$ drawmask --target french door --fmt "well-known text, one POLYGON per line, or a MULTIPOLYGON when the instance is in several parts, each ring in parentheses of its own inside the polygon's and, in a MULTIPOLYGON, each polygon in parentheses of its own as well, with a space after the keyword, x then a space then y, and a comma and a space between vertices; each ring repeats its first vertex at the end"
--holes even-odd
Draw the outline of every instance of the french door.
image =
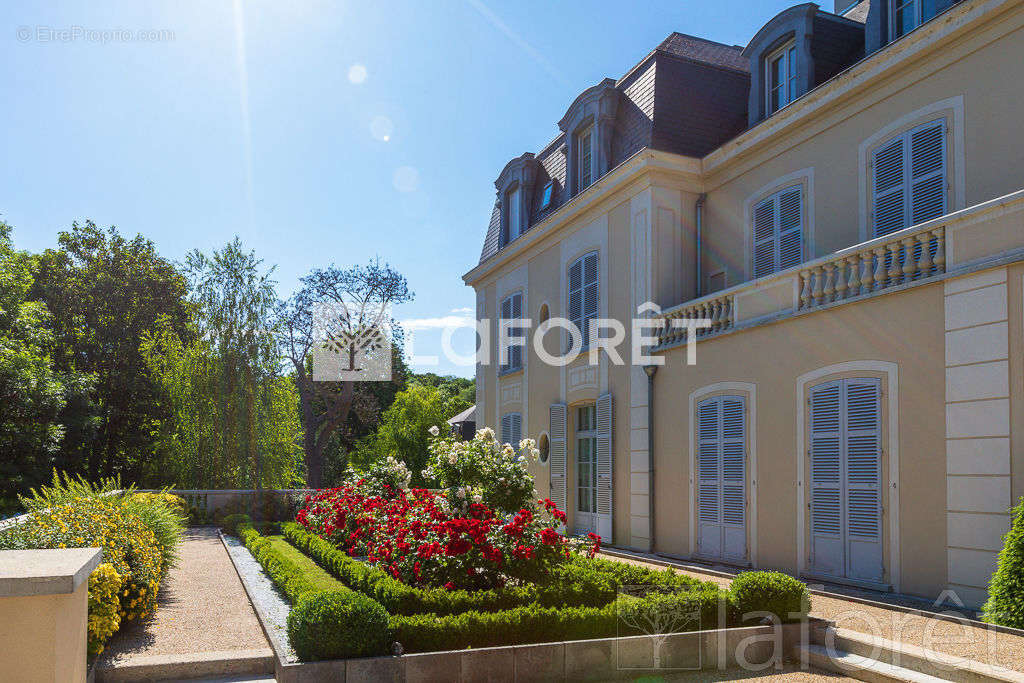
POLYGON ((882 534, 881 467, 881 381, 873 378, 847 378, 824 383, 811 389, 809 400, 810 410, 810 487, 808 503, 810 507, 810 568, 814 573, 880 583, 884 577, 882 534))
POLYGON ((746 501, 746 399, 742 396, 717 396, 702 401, 697 408, 697 487, 698 551, 701 556, 732 561, 745 561, 747 556, 746 501))
POLYGON ((576 502, 574 526, 577 534, 584 534, 596 531, 596 522, 598 497, 597 436, 596 406, 590 405, 577 408, 576 439, 576 502))

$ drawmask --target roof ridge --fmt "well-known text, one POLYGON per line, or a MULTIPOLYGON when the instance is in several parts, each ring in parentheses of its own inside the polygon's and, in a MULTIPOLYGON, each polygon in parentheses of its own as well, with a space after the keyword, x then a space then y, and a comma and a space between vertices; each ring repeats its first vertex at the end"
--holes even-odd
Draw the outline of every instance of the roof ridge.
POLYGON ((743 46, 731 45, 700 36, 698 36, 678 31, 672 31, 662 42, 659 46, 664 45, 668 40, 674 36, 679 36, 700 41, 714 45, 742 52, 743 46))

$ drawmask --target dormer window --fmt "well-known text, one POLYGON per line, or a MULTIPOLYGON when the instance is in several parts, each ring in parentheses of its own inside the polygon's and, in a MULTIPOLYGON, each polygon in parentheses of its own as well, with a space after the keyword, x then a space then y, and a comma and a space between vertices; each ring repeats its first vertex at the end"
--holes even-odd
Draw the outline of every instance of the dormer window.
POLYGON ((894 40, 910 32, 935 15, 936 11, 936 0, 889 0, 890 4, 891 29, 892 35, 890 39, 894 40))
POLYGON ((768 56, 765 62, 766 70, 766 111, 769 116, 792 102, 797 97, 797 53, 795 41, 791 41, 768 56))
POLYGON ((520 191, 518 185, 506 194, 506 200, 508 227, 508 241, 514 241, 521 233, 520 191))
POLYGON ((589 125, 580 132, 576 134, 576 148, 578 156, 576 168, 577 170, 577 192, 581 192, 586 189, 592 184, 594 176, 593 161, 594 157, 593 150, 593 125, 589 125))
POLYGON ((553 199, 554 181, 552 180, 547 182, 543 188, 539 209, 544 210, 549 208, 553 199))

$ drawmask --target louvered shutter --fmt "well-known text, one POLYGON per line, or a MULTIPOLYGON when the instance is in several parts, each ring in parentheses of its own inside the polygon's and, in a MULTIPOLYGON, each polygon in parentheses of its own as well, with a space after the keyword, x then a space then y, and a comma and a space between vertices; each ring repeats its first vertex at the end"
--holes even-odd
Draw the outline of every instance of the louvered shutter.
POLYGON ((785 189, 760 202, 755 206, 753 219, 754 251, 754 277, 761 277, 800 264, 803 259, 802 217, 803 219, 802 186, 794 186, 785 189))
POLYGON ((500 439, 503 444, 510 443, 511 433, 511 414, 504 414, 501 419, 501 435, 500 439))
MULTIPOLYGON (((574 325, 581 335, 583 334, 582 326, 583 294, 583 259, 578 259, 570 265, 568 276, 568 315, 570 322, 574 325)), ((581 342, 585 344, 585 339, 581 338, 581 342)), ((572 347, 571 339, 568 346, 572 347)))
POLYGON ((946 173, 945 124, 943 119, 920 127, 909 132, 910 148, 910 217, 910 225, 914 225, 942 215, 946 212, 946 173))
POLYGON ((597 503, 596 508, 597 518, 596 531, 606 543, 611 543, 613 531, 613 480, 614 476, 613 457, 613 402, 611 394, 605 394, 598 399, 596 407, 597 431, 596 443, 597 449, 597 503))
POLYGON ((701 555, 720 559, 743 560, 746 555, 746 404, 743 396, 721 396, 707 399, 698 404, 697 423, 698 543, 701 555))
POLYGON ((802 201, 802 187, 798 186, 784 191, 780 193, 778 203, 779 211, 778 264, 777 269, 782 270, 797 265, 803 261, 803 248, 802 225, 803 210, 802 201))
POLYGON ((599 313, 599 295, 598 252, 593 252, 584 256, 583 263, 582 324, 580 327, 584 335, 583 341, 585 345, 590 345, 591 322, 597 318, 599 313))
POLYGON ((816 572, 828 574, 842 574, 845 564, 843 541, 841 458, 841 382, 836 381, 823 384, 813 388, 810 394, 810 503, 811 565, 816 572))
MULTIPOLYGON (((503 300, 501 304, 501 310, 499 323, 503 328, 507 325, 507 321, 512 319, 512 298, 510 297, 503 300)), ((511 367, 511 351, 507 344, 503 351, 503 356, 500 360, 500 368, 503 372, 511 367)))
MULTIPOLYGON (((516 344, 510 350, 509 358, 510 362, 510 367, 514 369, 522 367, 523 346, 516 344)), ((522 319, 522 294, 516 294, 511 297, 511 319, 522 319)), ((517 337, 522 335, 522 328, 517 326, 512 329, 512 333, 517 337)))
POLYGON ((510 430, 508 443, 512 445, 514 449, 518 450, 520 441, 522 440, 522 419, 520 413, 512 413, 510 416, 510 430))
POLYGON ((754 211, 754 278, 762 277, 773 272, 775 264, 775 198, 771 197, 757 204, 754 211))
POLYGON ((943 215, 946 211, 947 196, 945 120, 938 120, 922 125, 899 136, 878 149, 873 158, 874 197, 873 216, 875 236, 882 236, 943 215))
POLYGON ((875 236, 880 236, 903 229, 906 225, 905 194, 905 136, 901 136, 877 150, 874 155, 874 212, 875 236))
POLYGON ((846 541, 847 560, 846 575, 850 578, 879 581, 883 578, 881 511, 881 422, 880 380, 868 378, 864 379, 848 379, 843 381, 845 417, 844 434, 847 536, 846 541))
POLYGON ((567 408, 565 404, 558 403, 550 405, 549 414, 549 468, 550 498, 561 510, 566 511, 566 452, 567 408))
POLYGON ((746 485, 746 429, 745 420, 746 414, 744 397, 723 395, 720 399, 721 411, 721 430, 722 517, 723 531, 722 554, 725 558, 739 559, 746 557, 746 485))

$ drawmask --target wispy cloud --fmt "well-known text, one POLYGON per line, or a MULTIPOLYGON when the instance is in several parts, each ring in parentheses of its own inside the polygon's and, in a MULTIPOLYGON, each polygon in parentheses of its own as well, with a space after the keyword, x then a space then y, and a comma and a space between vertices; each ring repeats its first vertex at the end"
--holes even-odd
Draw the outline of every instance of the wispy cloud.
POLYGON ((403 329, 408 330, 421 330, 440 329, 473 326, 475 322, 472 316, 466 315, 448 315, 444 316, 431 318, 416 318, 404 320, 400 323, 403 329))
POLYGON ((491 24, 508 38, 512 42, 526 53, 535 61, 553 78, 563 86, 568 87, 572 85, 565 76, 535 48, 507 25, 488 7, 480 0, 467 0, 468 4, 476 10, 491 24))
POLYGON ((450 313, 458 315, 468 316, 473 314, 473 309, 469 307, 463 307, 459 308, 451 309, 450 313))

